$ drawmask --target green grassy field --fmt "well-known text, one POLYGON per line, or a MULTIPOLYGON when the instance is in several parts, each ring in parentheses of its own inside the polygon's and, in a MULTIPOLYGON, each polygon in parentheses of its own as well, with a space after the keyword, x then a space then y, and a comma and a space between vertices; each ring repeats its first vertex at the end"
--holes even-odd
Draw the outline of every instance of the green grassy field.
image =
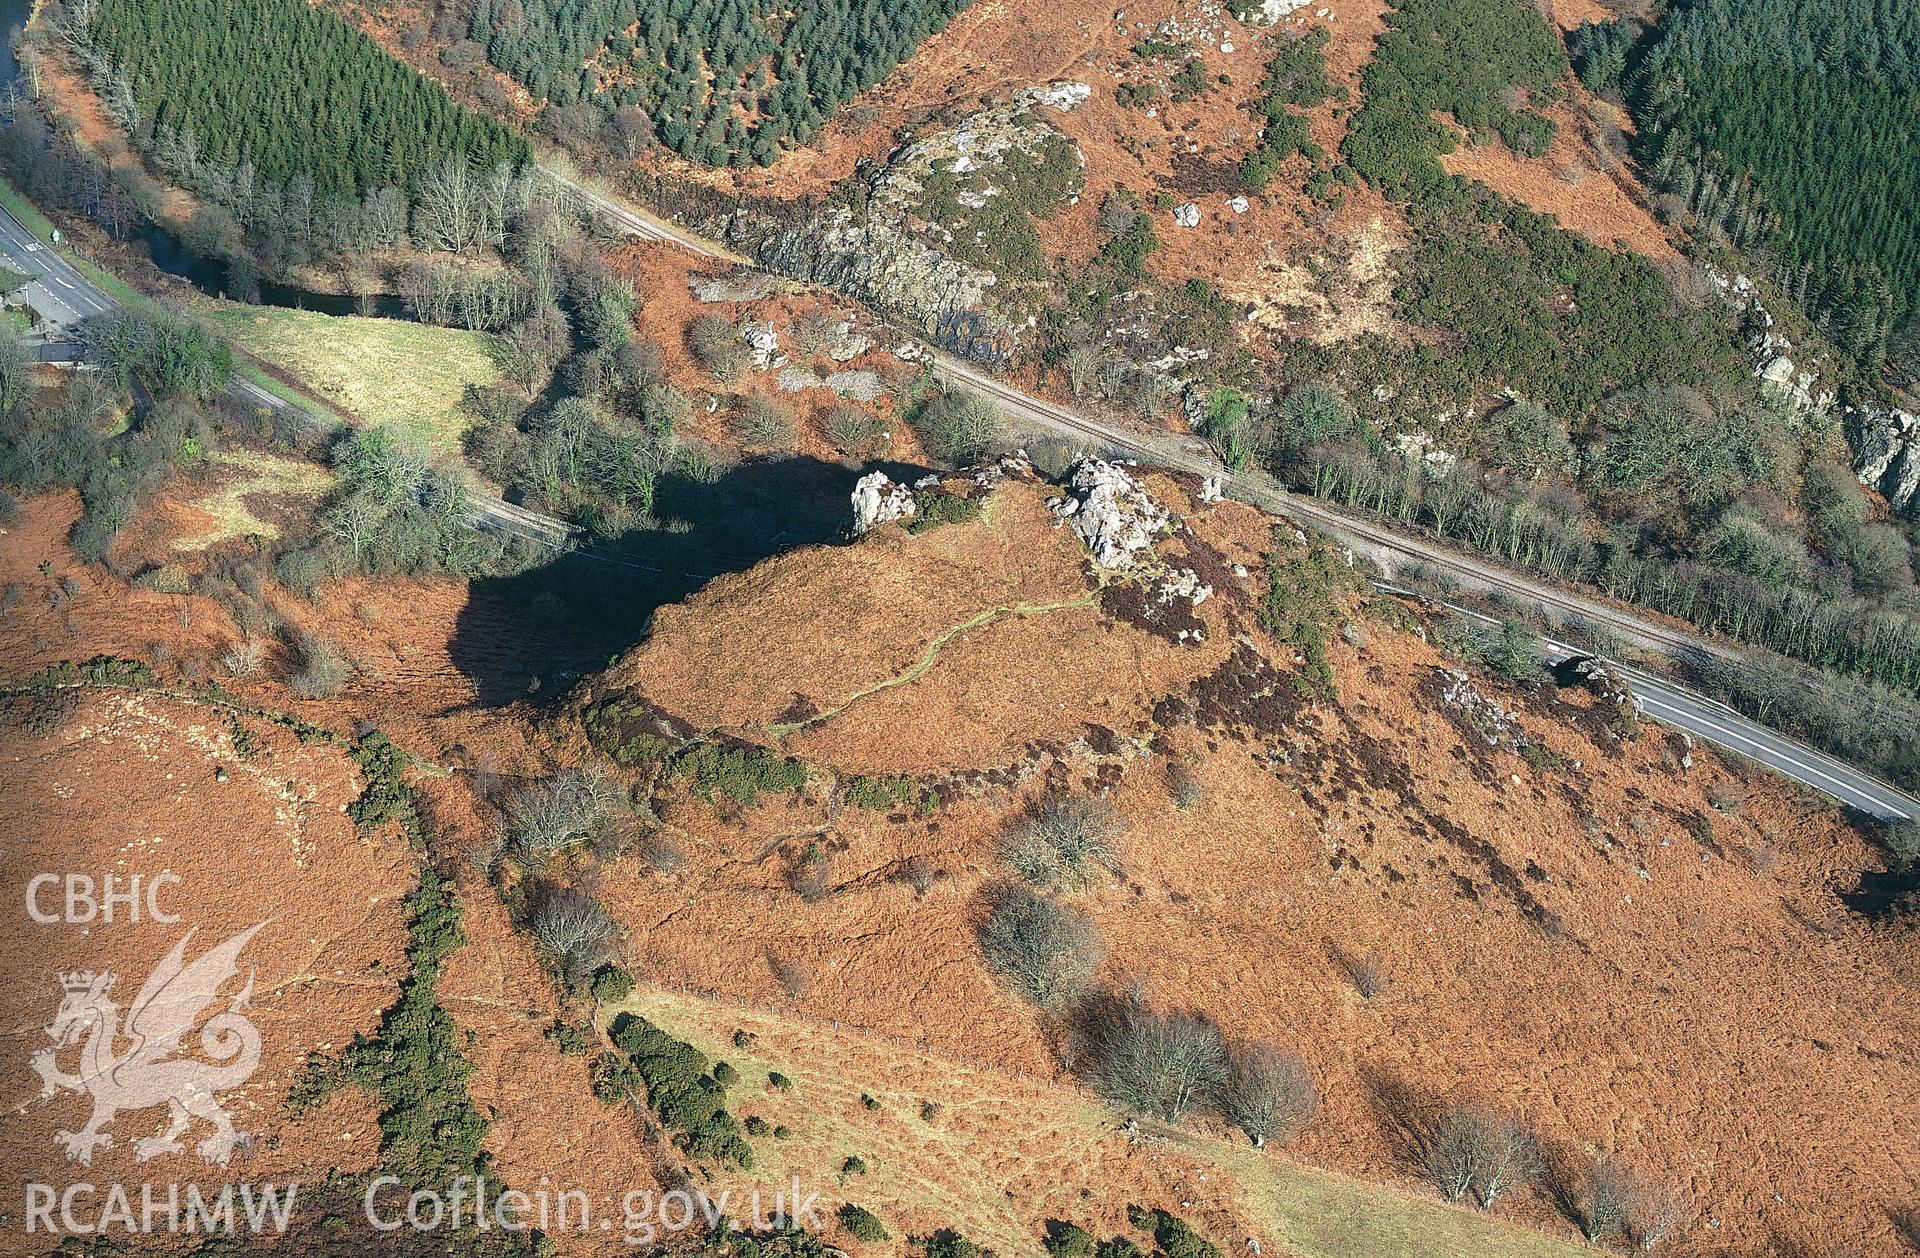
POLYGON ((307 311, 207 301, 199 307, 205 318, 240 350, 286 373, 367 424, 389 424, 438 454, 458 455, 467 419, 458 406, 467 384, 491 384, 497 376, 485 335, 391 319, 331 316, 307 311))
MULTIPOLYGON (((601 1010, 609 1022, 620 1008, 640 1013, 716 1060, 726 1060, 743 1074, 729 1098, 729 1111, 790 1126, 789 1139, 756 1138, 753 1171, 721 1170, 718 1183, 740 1190, 797 1176, 807 1184, 833 1185, 827 1201, 855 1200, 895 1226, 904 1216, 938 1221, 1003 1254, 1037 1253, 1043 1217, 1088 1218, 1080 1185, 1099 1186, 1104 1169, 1125 1154, 1117 1116, 1085 1093, 930 1054, 880 1037, 789 1018, 767 1009, 642 986, 622 1006, 601 1010), (796 1084, 791 1092, 767 1088, 768 1070, 782 1071, 796 1084), (857 1154, 870 1169, 857 1177, 839 1173, 845 1158, 857 1154), (730 1042, 736 1028, 758 1037, 745 1049, 730 1042), (919 1109, 926 1100, 941 1107, 931 1119, 919 1109)), ((1595 1252, 1504 1221, 1183 1128, 1165 1134, 1169 1147, 1211 1169, 1206 1178, 1219 1184, 1286 1254, 1301 1258, 1572 1258, 1595 1252)), ((1215 1237, 1229 1254, 1244 1251, 1237 1237, 1215 1237)))

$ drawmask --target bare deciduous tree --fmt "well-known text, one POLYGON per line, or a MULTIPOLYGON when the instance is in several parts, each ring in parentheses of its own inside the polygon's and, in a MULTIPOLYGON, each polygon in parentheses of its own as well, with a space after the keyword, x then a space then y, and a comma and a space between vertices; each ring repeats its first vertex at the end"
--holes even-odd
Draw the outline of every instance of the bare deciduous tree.
POLYGON ((736 433, 745 445, 758 448, 785 448, 792 444, 794 433, 794 418, 792 409, 785 402, 755 393, 742 400, 735 413, 733 426, 736 433))
POLYGON ((768 957, 770 969, 785 995, 790 999, 800 999, 810 987, 810 975, 804 963, 792 958, 768 957))
POLYGON ((528 921, 535 942, 570 983, 582 979, 604 961, 616 932, 616 927, 606 908, 590 895, 577 888, 546 888, 537 893, 528 921))
POLYGON ((1061 885, 1083 888, 1091 884, 1097 868, 1114 869, 1117 860, 1114 845, 1124 828, 1110 802, 1088 796, 1050 799, 1011 832, 1003 848, 1003 857, 1023 880, 1041 889, 1061 885))
POLYGON ((1481 1210, 1490 1210, 1498 1199, 1514 1188, 1532 1182, 1544 1166, 1538 1142, 1517 1118, 1469 1106, 1454 1106, 1445 1114, 1434 1131, 1426 1151, 1427 1171, 1444 1198, 1453 1203, 1472 1193, 1481 1210))
POLYGON ((1387 968, 1378 950, 1369 949, 1364 952, 1355 952, 1337 944, 1328 944, 1329 952, 1337 968, 1343 972, 1361 998, 1370 999, 1384 990, 1387 984, 1387 968))
POLYGON ((352 669, 335 643, 324 637, 302 633, 296 643, 302 662, 302 668, 289 679, 289 686, 302 698, 312 699, 329 698, 338 693, 352 673, 352 669))
POLYGON ((261 643, 256 639, 249 637, 230 646, 222 655, 222 663, 231 676, 238 678, 248 677, 258 670, 263 654, 261 643))
POLYGON ((1020 888, 1011 888, 1000 899, 979 934, 987 964, 1019 993, 1045 1008, 1057 1008, 1077 997, 1089 982, 1104 956, 1104 946, 1090 920, 1085 915, 1020 888))
POLYGON ((1603 1157, 1588 1170, 1583 1183, 1579 1223, 1588 1242, 1597 1244, 1621 1232, 1629 1222, 1635 1182, 1627 1170, 1611 1157, 1603 1157))
POLYGON ((621 788, 602 765, 590 764, 524 788, 513 797, 506 809, 513 845, 528 855, 544 854, 593 837, 608 822, 622 802, 621 788))
POLYGON ((1090 1019, 1087 1070, 1098 1092, 1122 1107, 1165 1121, 1177 1121, 1214 1101, 1227 1076, 1228 1056, 1223 1037, 1213 1022, 1189 1013, 1158 1014, 1136 999, 1127 998, 1095 1011, 1090 1019))
POLYGON ((1309 1120, 1318 1108, 1317 1088, 1304 1062, 1297 1055, 1270 1046, 1256 1045, 1234 1051, 1222 1094, 1222 1108, 1227 1118, 1242 1129, 1258 1148, 1271 1139, 1284 1143, 1300 1125, 1309 1120))
POLYGON ((1662 1244, 1677 1237, 1693 1221, 1696 1211, 1692 1201, 1677 1182, 1664 1180, 1657 1183, 1642 1182, 1636 1185, 1631 1197, 1629 1229, 1637 1249, 1642 1252, 1651 1252, 1662 1244))
POLYGON ((415 241, 423 247, 463 253, 477 241, 485 214, 483 185, 465 154, 450 153, 421 180, 416 196, 414 216, 415 241))

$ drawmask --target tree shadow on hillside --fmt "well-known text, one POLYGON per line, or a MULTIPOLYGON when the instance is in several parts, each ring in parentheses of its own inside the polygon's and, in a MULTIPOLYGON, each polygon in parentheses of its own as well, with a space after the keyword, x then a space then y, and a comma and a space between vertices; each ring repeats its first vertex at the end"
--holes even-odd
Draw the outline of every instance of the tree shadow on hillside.
MULTIPOLYGON (((493 706, 518 699, 558 696, 583 674, 606 667, 612 656, 638 642, 656 609, 681 600, 722 574, 741 571, 787 549, 843 541, 852 518, 851 495, 854 483, 875 465, 856 467, 805 457, 744 462, 709 484, 679 474, 662 478, 656 487, 655 514, 663 525, 591 543, 521 575, 474 580, 468 604, 458 620, 450 654, 456 666, 474 682, 482 705, 493 706)), ((926 470, 897 464, 880 464, 893 478, 911 481, 926 470)))
POLYGON ((1363 1096, 1395 1160, 1411 1172, 1423 1174, 1441 1122, 1444 1105, 1442 1100, 1417 1088, 1390 1068, 1378 1063, 1361 1063, 1357 1068, 1363 1096))
POLYGON ((1920 906, 1920 870, 1891 869, 1883 871, 1863 870, 1854 890, 1840 893, 1840 900, 1853 912, 1870 920, 1881 921, 1893 919, 1915 906, 1920 906))

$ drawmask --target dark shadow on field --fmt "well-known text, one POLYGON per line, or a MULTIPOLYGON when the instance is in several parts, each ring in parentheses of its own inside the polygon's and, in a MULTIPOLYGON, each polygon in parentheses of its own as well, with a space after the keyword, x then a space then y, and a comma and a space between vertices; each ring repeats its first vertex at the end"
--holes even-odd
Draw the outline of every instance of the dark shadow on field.
POLYGON ((485 706, 529 698, 558 697, 581 675, 604 668, 612 656, 638 642, 656 608, 679 601, 717 576, 743 570, 792 547, 842 542, 852 519, 851 492, 858 478, 877 467, 910 482, 926 470, 899 464, 850 466, 807 457, 745 461, 709 484, 681 475, 664 476, 656 486, 655 515, 662 526, 590 542, 535 569, 513 576, 475 580, 451 645, 452 661, 473 681, 485 706), (540 643, 530 658, 527 641, 540 643))

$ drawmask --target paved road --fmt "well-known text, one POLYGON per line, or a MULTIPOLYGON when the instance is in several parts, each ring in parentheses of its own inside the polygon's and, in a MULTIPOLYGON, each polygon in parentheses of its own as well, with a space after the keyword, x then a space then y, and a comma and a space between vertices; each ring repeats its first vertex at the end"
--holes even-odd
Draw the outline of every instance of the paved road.
MULTIPOLYGON (((1638 668, 1604 659, 1608 668, 1627 682, 1642 713, 1663 723, 1678 728, 1816 789, 1860 811, 1883 820, 1902 820, 1916 815, 1916 799, 1830 756, 1757 725, 1729 706, 1638 668)), ((1543 656, 1552 664, 1593 655, 1592 651, 1545 636, 1541 642, 1543 656)), ((1451 603, 1442 603, 1448 610, 1496 629, 1500 619, 1451 603)), ((1375 581, 1375 587, 1393 593, 1415 593, 1387 582, 1375 581)))
MULTIPOLYGON (((1576 615, 1611 630, 1625 642, 1682 658, 1715 657, 1734 662, 1738 652, 1693 633, 1655 622, 1604 601, 1548 585, 1420 536, 1400 533, 1313 499, 1291 494, 1267 476, 1255 473, 1228 474, 1205 444, 1164 434, 1141 434, 1091 420, 1063 406, 1029 395, 954 357, 933 350, 928 357, 937 374, 991 397, 1015 418, 1039 428, 1097 444, 1155 464, 1223 477, 1227 489, 1247 502, 1306 521, 1369 554, 1390 574, 1416 564, 1445 570, 1480 589, 1538 605, 1541 610, 1576 615)), ((720 245, 636 211, 583 184, 550 170, 553 179, 627 233, 678 247, 702 257, 752 264, 720 245)))
POLYGON ((10 214, 0 210, 0 257, 10 269, 35 278, 21 290, 22 296, 41 316, 44 322, 63 330, 86 318, 112 310, 116 303, 52 248, 40 242, 10 214))

